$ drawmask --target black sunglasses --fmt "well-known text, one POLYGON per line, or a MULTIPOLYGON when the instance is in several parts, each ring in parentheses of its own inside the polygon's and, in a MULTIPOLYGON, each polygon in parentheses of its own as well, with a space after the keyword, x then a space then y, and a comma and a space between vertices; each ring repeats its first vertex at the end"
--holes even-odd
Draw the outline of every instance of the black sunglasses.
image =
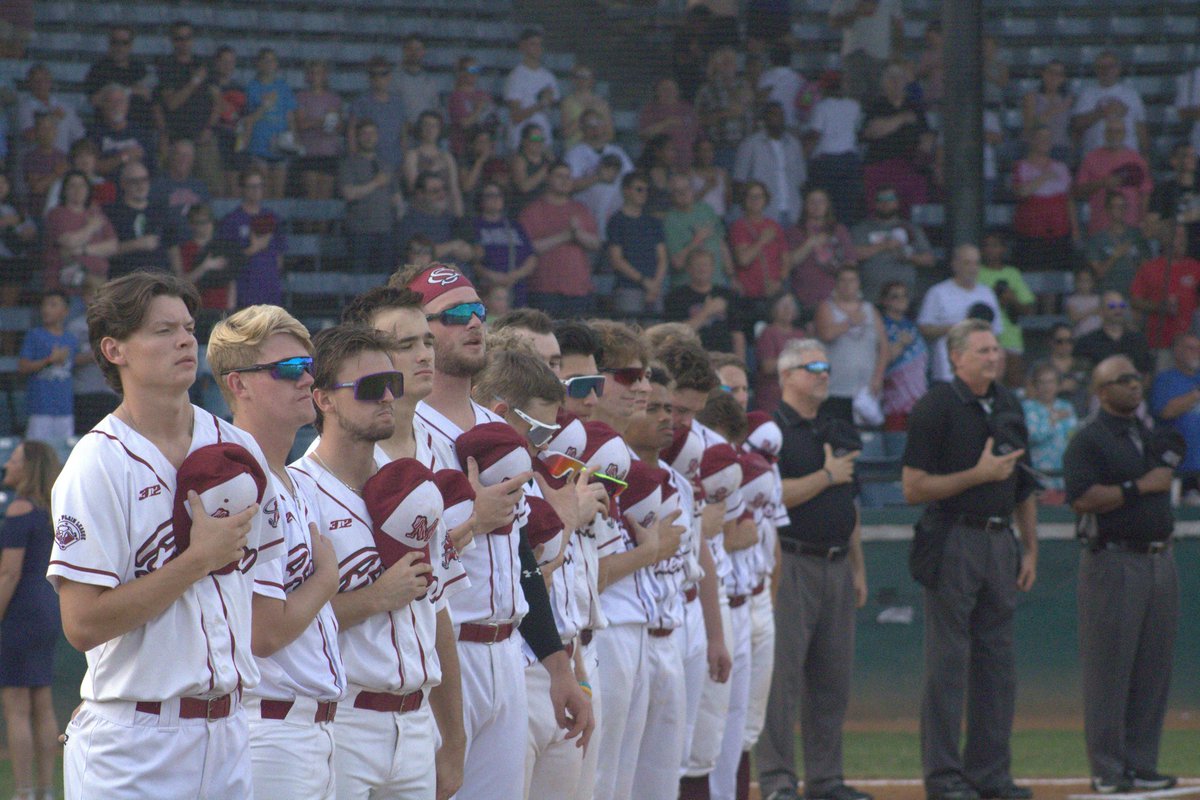
POLYGON ((606 368, 599 370, 603 373, 611 375, 615 381, 624 386, 631 386, 644 379, 649 380, 650 374, 650 370, 642 367, 627 367, 625 368, 606 368))
POLYGON ((561 425, 543 423, 514 407, 510 410, 531 427, 525 437, 533 447, 540 448, 546 445, 561 428, 561 425))
POLYGON ((295 357, 271 363, 257 364, 251 366, 226 370, 222 374, 269 371, 272 378, 276 380, 296 381, 300 379, 303 374, 313 375, 313 357, 306 356, 304 357, 295 357))
POLYGON ((598 398, 602 396, 605 380, 604 375, 588 375, 574 377, 561 381, 566 390, 567 396, 573 399, 585 399, 593 390, 598 398))
POLYGON ((454 326, 464 326, 470 323, 472 316, 477 316, 481 323, 486 322, 487 316, 486 308, 482 302, 469 302, 456 305, 435 314, 426 315, 427 321, 440 321, 443 325, 454 326))
POLYGON ((403 396, 403 373, 396 371, 387 371, 364 376, 352 382, 337 383, 332 385, 330 389, 353 388, 356 400, 366 402, 377 402, 383 399, 385 392, 390 391, 394 400, 403 396))

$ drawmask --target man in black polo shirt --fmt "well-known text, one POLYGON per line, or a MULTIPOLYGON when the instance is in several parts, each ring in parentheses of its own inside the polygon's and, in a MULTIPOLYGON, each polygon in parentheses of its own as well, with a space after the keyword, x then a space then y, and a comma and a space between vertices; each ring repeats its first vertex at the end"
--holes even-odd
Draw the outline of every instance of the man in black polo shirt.
POLYGON ((911 568, 925 588, 925 680, 921 711, 922 759, 927 796, 932 800, 978 800, 982 798, 1029 798, 1033 793, 1012 783, 1010 739, 1015 701, 1013 622, 1018 589, 1026 591, 1035 583, 1037 555, 1035 482, 1025 450, 1027 436, 1019 400, 997 381, 1003 357, 989 323, 968 318, 952 327, 946 340, 955 376, 951 382, 934 385, 913 409, 903 462, 902 485, 907 502, 930 504, 917 530, 911 568), (965 695, 970 705, 965 746, 959 749, 965 695), (1022 547, 1011 533, 1014 511, 1022 547))
POLYGON ((860 446, 855 429, 837 420, 818 418, 817 411, 828 395, 829 363, 823 346, 814 339, 791 342, 778 359, 782 401, 774 416, 783 433, 779 464, 789 524, 777 530, 783 557, 776 599, 776 641, 774 671, 763 732, 756 751, 762 795, 769 800, 797 800, 794 762, 794 704, 800 702, 807 800, 870 800, 870 796, 842 783, 842 728, 848 702, 854 649, 855 609, 865 604, 867 589, 853 470, 860 446))
POLYGON ((1169 543, 1174 524, 1168 495, 1175 467, 1185 454, 1182 438, 1167 429, 1150 433, 1134 414, 1143 398, 1142 379, 1134 364, 1122 355, 1102 360, 1093 373, 1093 388, 1100 402, 1100 413, 1074 435, 1063 457, 1067 496, 1080 518, 1080 532, 1086 536, 1079 570, 1078 603, 1086 740, 1094 790, 1105 793, 1166 789, 1175 784, 1175 778, 1157 773, 1159 744, 1164 720, 1179 613, 1179 582, 1169 543))

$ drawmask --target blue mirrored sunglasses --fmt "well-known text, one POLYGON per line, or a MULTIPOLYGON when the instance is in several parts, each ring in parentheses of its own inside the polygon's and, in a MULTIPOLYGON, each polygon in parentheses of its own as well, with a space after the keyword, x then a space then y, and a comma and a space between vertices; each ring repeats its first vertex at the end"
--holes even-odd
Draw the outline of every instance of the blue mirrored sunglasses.
POLYGON ((482 302, 459 303, 438 313, 425 315, 428 321, 439 321, 445 325, 453 325, 464 326, 470 323, 472 316, 477 316, 481 323, 486 322, 487 316, 486 308, 482 302))
POLYGON ((273 379, 279 380, 296 381, 305 373, 313 375, 313 357, 304 357, 295 357, 271 363, 257 364, 246 367, 225 370, 222 374, 268 371, 273 379))

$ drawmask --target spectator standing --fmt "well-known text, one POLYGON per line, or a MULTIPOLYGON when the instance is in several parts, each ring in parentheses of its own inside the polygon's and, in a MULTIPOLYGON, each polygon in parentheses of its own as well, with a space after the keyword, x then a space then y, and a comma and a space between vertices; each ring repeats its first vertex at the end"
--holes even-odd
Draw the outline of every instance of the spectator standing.
POLYGON ((1088 230, 1093 234, 1106 228, 1109 220, 1106 200, 1109 193, 1116 192, 1125 197, 1124 223, 1137 228, 1145 214, 1153 187, 1150 166, 1137 150, 1126 147, 1123 142, 1124 129, 1120 120, 1110 120, 1104 123, 1104 145, 1087 152, 1076 176, 1074 192, 1078 199, 1087 200, 1090 212, 1088 230))
POLYGON ((709 207, 718 217, 724 219, 732 203, 732 182, 727 170, 715 163, 715 148, 710 139, 700 138, 695 143, 693 149, 693 160, 690 175, 694 196, 709 207))
POLYGON ((1073 262, 1073 243, 1082 243, 1082 236, 1071 192, 1071 177, 1068 165, 1053 157, 1053 133, 1049 127, 1041 125, 1029 133, 1029 151, 1025 158, 1015 163, 1012 173, 1013 190, 1018 199, 1013 220, 1013 229, 1017 236, 1015 260, 1023 269, 1069 271, 1073 262))
MULTIPOLYGON (((70 169, 84 173, 93 188, 93 202, 100 206, 107 206, 116 200, 116 185, 97 173, 97 161, 98 151, 95 144, 87 138, 74 142, 68 155, 70 169)), ((42 211, 42 216, 47 216, 51 210, 61 204, 63 178, 59 178, 51 187, 47 195, 45 205, 42 211)))
POLYGON ((778 103, 783 111, 786 129, 797 134, 804 123, 811 106, 810 102, 801 110, 800 105, 808 95, 809 88, 807 83, 801 75, 791 67, 792 51, 786 43, 778 42, 771 46, 769 54, 770 66, 760 77, 755 88, 760 96, 765 96, 765 103, 778 103))
POLYGON ((665 134, 660 134, 646 142, 635 164, 635 170, 645 173, 648 178, 649 188, 645 210, 660 220, 664 217, 670 206, 669 176, 673 172, 670 160, 670 138, 665 134))
POLYGON ((689 102, 694 102, 698 91, 705 79, 706 69, 715 38, 712 34, 712 12, 705 4, 698 3, 689 7, 682 24, 676 31, 671 50, 672 73, 680 89, 681 98, 689 102))
POLYGON ((798 139, 785 128, 785 119, 782 107, 777 102, 768 102, 762 114, 762 128, 749 136, 738 146, 733 172, 736 193, 740 191, 748 181, 755 180, 769 188, 771 201, 764 213, 785 227, 794 224, 801 214, 801 200, 800 191, 807 178, 803 150, 798 139))
POLYGON ((1034 137, 1040 127, 1045 127, 1050 133, 1050 158, 1064 162, 1070 161, 1072 153, 1071 120, 1075 99, 1070 92, 1065 65, 1061 61, 1051 60, 1041 69, 1039 85, 1036 90, 1026 93, 1022 99, 1022 123, 1023 137, 1033 147, 1034 137))
POLYGON ((983 72, 984 81, 983 92, 984 107, 994 113, 1001 112, 1006 104, 1010 77, 1008 62, 999 49, 997 40, 992 36, 984 36, 982 40, 983 72))
POLYGON ((858 131, 863 122, 862 109, 859 101, 844 96, 842 74, 828 71, 822 78, 822 98, 816 102, 807 120, 806 141, 810 149, 808 164, 808 187, 825 189, 831 198, 836 216, 850 224, 858 223, 864 216, 863 179, 863 164, 858 145, 858 131))
POLYGON ((1190 332, 1177 335, 1172 344, 1173 367, 1158 373, 1154 378, 1149 399, 1150 409, 1156 419, 1171 427, 1183 437, 1187 446, 1186 455, 1176 468, 1177 474, 1182 480, 1182 499, 1186 505, 1200 505, 1200 409, 1200 338, 1190 332))
POLYGON ((98 93, 98 103, 96 116, 88 135, 99 151, 98 170, 104 177, 115 178, 121 167, 129 162, 139 162, 152 166, 153 156, 157 152, 154 135, 150 129, 136 124, 130 116, 130 91, 115 83, 110 83, 98 93))
POLYGON ((907 430, 909 414, 928 388, 929 349, 916 324, 909 317, 910 291, 904 282, 892 281, 883 286, 880 296, 882 319, 888 346, 887 363, 884 371, 881 404, 884 415, 884 430, 898 432, 907 430))
POLYGON ((779 357, 790 342, 808 338, 808 332, 798 324, 800 308, 792 295, 785 293, 777 296, 772 303, 767 326, 763 328, 755 343, 755 353, 757 366, 754 395, 756 408, 770 413, 774 412, 780 399, 778 365, 779 357))
POLYGON ((65 327, 69 311, 68 297, 60 290, 50 290, 42 296, 39 309, 41 325, 32 329, 26 334, 21 346, 17 370, 23 375, 29 376, 26 385, 26 408, 28 416, 26 434, 27 438, 54 443, 61 443, 74 434, 74 410, 72 372, 80 344, 65 327))
POLYGON ((595 92, 595 80, 592 68, 582 64, 576 64, 570 72, 571 90, 562 100, 560 108, 562 129, 564 138, 563 151, 567 152, 576 145, 583 141, 582 115, 589 110, 593 110, 600 115, 606 127, 611 131, 613 127, 612 111, 608 101, 595 92))
POLYGON ((686 263, 692 252, 701 248, 712 254, 715 272, 713 279, 718 286, 726 286, 736 264, 725 241, 725 228, 723 222, 708 204, 696 200, 691 180, 685 175, 676 174, 669 179, 672 207, 664 217, 664 230, 672 272, 671 286, 678 286, 685 282, 686 263))
POLYGON ((786 232, 780 223, 765 214, 771 194, 762 183, 752 179, 743 188, 743 205, 746 213, 730 226, 729 244, 734 256, 733 281, 742 295, 756 301, 750 315, 755 320, 766 316, 764 304, 765 298, 778 294, 790 270, 786 232))
POLYGON ((247 85, 247 113, 242 122, 251 129, 246 151, 262 168, 266 177, 266 198, 277 199, 283 197, 287 181, 289 158, 296 153, 295 138, 295 114, 297 106, 294 94, 283 75, 278 72, 278 56, 272 48, 262 48, 255 59, 255 76, 247 85))
POLYGON ((351 268, 357 271, 380 274, 395 268, 397 249, 394 234, 398 212, 403 206, 395 168, 385 163, 378 155, 379 128, 371 119, 360 119, 356 124, 355 139, 356 145, 340 164, 338 175, 339 192, 347 204, 343 227, 347 237, 351 268))
POLYGON ((966 244, 955 247, 952 257, 952 277, 936 284, 926 293, 917 320, 922 335, 929 340, 935 340, 931 375, 934 381, 951 381, 953 376, 947 352, 946 336, 954 325, 969 317, 976 306, 982 305, 992 312, 991 327, 993 334, 998 335, 1002 329, 999 305, 992 289, 977 282, 982 261, 979 249, 973 245, 966 244))
POLYGON ((841 66, 846 78, 846 94, 864 104, 878 95, 881 74, 893 54, 893 42, 903 37, 903 21, 901 3, 897 0, 834 0, 829 11, 829 21, 834 28, 842 30, 841 66))
POLYGON ((1187 235, 1186 253, 1189 257, 1200 258, 1200 189, 1197 185, 1196 175, 1197 167, 1197 150, 1188 142, 1179 142, 1172 149, 1169 163, 1173 172, 1170 177, 1157 183, 1151 195, 1146 219, 1152 230, 1161 231, 1164 226, 1183 224, 1187 235))
POLYGON ((1060 397, 1061 381, 1058 371, 1053 364, 1042 362, 1033 367, 1030 373, 1026 399, 1021 402, 1029 435, 1030 454, 1033 467, 1049 477, 1042 482, 1046 490, 1041 497, 1042 505, 1061 505, 1064 500, 1063 458, 1069 439, 1077 427, 1079 422, 1071 403, 1060 397))
POLYGON ((468 55, 460 58, 457 63, 454 88, 448 98, 449 142, 451 152, 460 157, 467 154, 467 148, 472 132, 487 126, 490 140, 490 128, 495 119, 495 103, 490 93, 479 87, 478 83, 482 68, 477 59, 468 55))
POLYGON ((196 204, 209 202, 208 185, 193 174, 193 167, 195 163, 195 148, 191 140, 180 139, 172 142, 168 150, 165 170, 155 177, 150 183, 150 202, 157 207, 165 207, 170 211, 172 227, 181 232, 186 231, 186 220, 189 209, 196 204))
POLYGON ((413 136, 414 144, 404 155, 403 169, 406 184, 410 191, 415 191, 417 178, 422 174, 441 178, 447 190, 450 209, 455 216, 461 217, 464 212, 463 196, 459 185, 457 165, 452 155, 441 147, 443 123, 440 115, 433 111, 423 111, 418 115, 413 136))
POLYGON ((4 173, 0 172, 0 306, 14 306, 19 304, 19 296, 34 271, 28 257, 39 240, 39 230, 34 221, 21 213, 13 204, 9 179, 4 173))
POLYGON ((922 228, 901 216, 899 197, 893 187, 883 186, 877 192, 873 199, 871 216, 855 225, 851 232, 856 252, 860 260, 860 271, 865 297, 879 297, 885 284, 900 281, 907 289, 910 298, 917 290, 917 269, 928 270, 934 266, 935 258, 928 238, 922 228))
POLYGON ((531 123, 523 127, 520 136, 520 145, 510 161, 514 195, 514 207, 519 211, 543 194, 545 190, 550 168, 555 161, 548 146, 545 133, 540 124, 531 123))
POLYGON ((130 96, 130 114, 135 127, 149 129, 152 119, 150 76, 149 70, 143 61, 132 57, 134 38, 132 28, 120 24, 110 29, 108 36, 108 48, 106 54, 90 67, 84 78, 82 89, 89 102, 99 114, 106 103, 100 92, 112 83, 125 89, 130 96))
POLYGON ((171 24, 169 31, 172 53, 159 61, 156 66, 157 79, 156 98, 161 117, 160 140, 162 144, 183 139, 193 142, 196 175, 211 191, 220 192, 223 186, 220 163, 220 156, 212 127, 217 121, 217 111, 211 87, 208 62, 193 53, 194 28, 185 21, 177 21, 171 24))
POLYGON ((1191 122, 1189 141, 1195 151, 1200 153, 1200 67, 1196 67, 1176 77, 1176 95, 1173 106, 1180 120, 1191 122))
POLYGON ((480 212, 474 223, 476 238, 483 252, 478 271, 480 279, 489 287, 498 286, 506 290, 511 303, 518 308, 527 305, 527 290, 526 279, 537 269, 538 259, 529 236, 519 222, 509 217, 505 208, 505 194, 501 185, 495 182, 485 182, 480 192, 480 212))
POLYGON ((583 114, 581 121, 584 141, 566 153, 564 160, 570 167, 573 181, 572 192, 574 199, 587 207, 598 224, 603 227, 621 205, 621 181, 625 175, 633 170, 633 163, 623 149, 612 142, 612 131, 597 112, 590 110, 583 114))
POLYGON ((61 98, 52 94, 53 77, 48 67, 40 62, 30 67, 26 74, 27 91, 19 96, 17 107, 17 128, 24 140, 31 141, 35 138, 35 121, 39 113, 50 113, 57 121, 55 148, 65 153, 69 151, 74 142, 83 138, 85 134, 83 125, 75 109, 61 98))
POLYGON ((1099 329, 1079 338, 1074 345, 1074 355, 1092 368, 1113 355, 1124 355, 1145 376, 1153 371, 1153 361, 1146 338, 1140 331, 1133 329, 1129 323, 1129 307, 1122 293, 1114 291, 1105 291, 1102 296, 1101 325, 1099 329))
POLYGON ((66 326, 67 331, 72 334, 80 345, 75 361, 73 373, 73 383, 75 434, 82 435, 88 432, 102 419, 117 408, 120 398, 107 383, 98 365, 88 337, 86 310, 92 305, 96 291, 106 282, 98 276, 87 275, 81 287, 84 310, 70 319, 66 326))
POLYGON ((636 171, 627 174, 621 181, 623 202, 621 207, 608 221, 606 229, 606 246, 608 261, 616 275, 616 285, 612 297, 614 311, 620 316, 638 316, 661 309, 668 271, 668 259, 662 223, 656 218, 645 211, 649 190, 649 175, 636 171))
POLYGON ((940 22, 934 20, 927 25, 923 35, 924 47, 914 66, 914 76, 920 88, 922 103, 932 111, 940 113, 944 94, 944 38, 940 22))
POLYGON ((480 255, 473 228, 468 221, 454 213, 446 181, 438 175, 423 173, 416 179, 414 200, 399 223, 396 238, 402 252, 413 237, 419 234, 426 236, 434 246, 434 257, 438 260, 448 261, 466 270, 480 255))
POLYGON ((239 249, 243 264, 236 281, 236 305, 240 308, 262 303, 280 305, 283 298, 283 259, 287 249, 287 240, 281 221, 272 211, 263 207, 266 179, 262 169, 251 167, 243 171, 240 180, 241 204, 221 220, 216 234, 218 239, 235 243, 239 249))
POLYGON ((513 185, 509 163, 504 159, 495 155, 495 143, 492 135, 486 128, 477 128, 468 133, 467 151, 459 161, 458 169, 465 207, 469 208, 477 206, 479 187, 485 182, 495 181, 507 194, 511 192, 513 185))
POLYGON ((56 116, 49 112, 43 112, 38 114, 35 120, 32 146, 24 150, 21 156, 21 175, 27 194, 25 208, 33 214, 44 207, 49 190, 68 170, 68 162, 66 154, 55 146, 58 124, 56 116))
POLYGON ((1151 257, 1151 248, 1138 227, 1131 226, 1126 223, 1127 198, 1119 192, 1108 192, 1105 199, 1108 227, 1088 237, 1085 247, 1085 255, 1089 266, 1097 277, 1098 285, 1101 290, 1112 290, 1127 295, 1139 265, 1151 257))
POLYGON ((308 62, 305 69, 306 89, 297 94, 295 120, 297 136, 303 155, 298 161, 305 198, 317 200, 332 198, 345 135, 342 98, 328 87, 328 63, 322 59, 308 62))
POLYGON ((444 111, 436 78, 425 69, 424 64, 426 49, 423 37, 417 33, 410 33, 403 39, 400 69, 395 81, 397 92, 403 104, 408 118, 414 118, 427 111, 442 115, 444 111))
POLYGON ((932 138, 922 109, 904 93, 908 78, 905 69, 896 63, 885 68, 881 80, 883 94, 865 105, 865 118, 862 136, 866 143, 864 174, 865 195, 872 199, 882 186, 893 186, 901 200, 901 214, 906 218, 910 216, 912 206, 925 203, 928 196, 928 184, 926 176, 918 170, 918 163, 928 161, 932 146, 932 138))
POLYGON ((60 749, 52 693, 55 652, 61 628, 57 593, 45 578, 55 533, 49 513, 51 487, 60 471, 58 456, 48 444, 28 438, 16 447, 4 467, 3 485, 15 494, 7 508, 0 536, 0 686, 16 797, 49 799, 57 796, 54 787, 60 749))
POLYGON ((521 32, 518 42, 521 61, 507 76, 503 89, 503 98, 509 110, 509 126, 508 143, 510 148, 515 149, 521 140, 521 132, 526 125, 535 124, 540 127, 548 145, 552 145, 551 124, 548 114, 559 102, 561 98, 557 82, 553 74, 542 65, 543 39, 541 32, 533 28, 527 28, 521 32))
POLYGON ((686 264, 687 283, 676 286, 667 295, 664 302, 664 315, 668 322, 684 322, 698 333, 703 347, 710 352, 731 352, 745 361, 746 343, 737 297, 731 290, 714 284, 715 262, 708 250, 696 249, 689 254, 686 264))
POLYGON ((1020 386, 1025 378, 1023 358, 1025 350, 1023 334, 1019 319, 1033 311, 1036 298, 1028 286, 1020 270, 1013 266, 1005 264, 1008 251, 1004 236, 998 231, 991 231, 984 235, 981 253, 982 263, 978 278, 980 283, 992 289, 999 305, 1002 328, 997 338, 1005 354, 1005 382, 1011 387, 1020 386))
POLYGON ((151 200, 149 172, 142 163, 129 163, 122 169, 119 180, 122 198, 107 209, 107 215, 116 233, 118 243, 116 251, 110 262, 109 278, 117 278, 138 270, 153 270, 166 271, 169 267, 168 248, 175 242, 178 232, 167 205, 151 200))
POLYGON ((803 215, 797 225, 789 231, 789 250, 786 257, 785 272, 790 275, 790 287, 803 307, 813 309, 833 291, 837 272, 844 266, 855 267, 858 261, 857 251, 849 232, 834 216, 832 204, 824 190, 814 189, 805 196, 803 215))
POLYGON ((882 393, 885 368, 889 361, 888 339, 879 313, 873 304, 863 299, 857 268, 852 265, 844 265, 838 268, 832 293, 818 305, 815 318, 816 336, 826 345, 830 370, 827 413, 854 425, 853 403, 860 393, 867 392, 877 400, 882 393))
POLYGON ((1130 289, 1130 302, 1134 309, 1145 315, 1144 330, 1149 347, 1160 352, 1160 366, 1166 366, 1166 351, 1177 336, 1188 331, 1200 301, 1197 293, 1200 288, 1200 261, 1186 256, 1186 237, 1181 226, 1167 232, 1161 243, 1161 255, 1145 262, 1139 267, 1130 289))
POLYGON ((678 171, 686 170, 691 164, 693 151, 698 133, 698 120, 691 104, 681 98, 677 82, 672 77, 660 77, 656 83, 652 97, 640 111, 638 123, 638 136, 644 143, 661 134, 669 136, 671 152, 670 159, 673 168, 678 171))
POLYGON ((554 316, 564 318, 578 317, 590 313, 594 307, 591 265, 592 255, 601 248, 601 242, 596 221, 588 208, 570 196, 572 186, 571 167, 563 162, 555 162, 549 169, 546 190, 541 198, 530 203, 520 214, 519 222, 529 235, 538 258, 538 264, 529 280, 529 305, 554 316))
POLYGON ((1144 153, 1148 152, 1148 139, 1146 125, 1146 113, 1142 98, 1136 89, 1121 76, 1122 64, 1114 52, 1107 50, 1100 53, 1095 62, 1096 82, 1083 87, 1074 108, 1071 123, 1072 132, 1080 138, 1080 153, 1084 156, 1105 144, 1108 138, 1105 129, 1108 122, 1119 123, 1123 134, 1120 140, 1124 147, 1144 153))
POLYGON ((696 93, 695 108, 704 135, 713 142, 715 149, 715 163, 729 170, 733 169, 738 146, 752 130, 754 117, 754 88, 737 75, 737 53, 730 47, 721 47, 710 56, 707 71, 707 80, 696 93))
POLYGON ((1101 299, 1098 293, 1094 274, 1090 268, 1084 267, 1075 272, 1073 291, 1064 298, 1064 310, 1072 325, 1071 332, 1075 338, 1100 328, 1101 306, 1101 299))
POLYGON ((375 123, 378 133, 376 156, 381 163, 393 169, 399 169, 402 165, 406 136, 406 121, 410 118, 401 96, 392 89, 392 65, 385 57, 376 55, 367 62, 369 89, 351 103, 348 130, 351 134, 348 148, 352 154, 357 144, 357 123, 361 120, 369 120, 375 123))
POLYGON ((117 235, 108 219, 98 206, 92 204, 92 187, 85 173, 70 170, 63 178, 61 204, 47 214, 44 237, 44 281, 48 289, 62 288, 71 293, 77 294, 85 276, 91 275, 106 281, 109 275, 109 259, 117 252, 117 235))
POLYGON ((221 46, 214 54, 212 64, 212 75, 209 90, 213 98, 215 113, 213 128, 224 179, 219 191, 230 196, 236 194, 239 173, 244 160, 237 147, 240 122, 246 106, 246 89, 235 78, 237 59, 235 51, 230 46, 221 46))
POLYGON ((1090 388, 1089 384, 1091 365, 1086 360, 1076 357, 1074 351, 1075 339, 1069 326, 1060 322, 1052 328, 1050 334, 1050 354, 1047 361, 1056 368, 1059 378, 1059 396, 1071 403, 1076 412, 1077 417, 1082 418, 1087 415, 1090 396, 1090 388))
POLYGON ((203 203, 189 209, 188 218, 190 237, 172 249, 172 259, 178 275, 196 286, 200 296, 200 306, 196 314, 196 333, 198 341, 207 341, 208 335, 221 317, 236 308, 236 278, 242 257, 235 243, 215 239, 215 222, 211 209, 203 203))

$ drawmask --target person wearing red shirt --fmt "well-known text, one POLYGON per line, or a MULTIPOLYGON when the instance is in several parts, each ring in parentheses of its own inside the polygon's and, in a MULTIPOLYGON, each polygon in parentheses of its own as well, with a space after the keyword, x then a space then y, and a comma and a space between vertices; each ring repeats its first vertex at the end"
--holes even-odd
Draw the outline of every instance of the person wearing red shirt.
POLYGON ((538 255, 538 266, 529 279, 528 304, 557 318, 575 317, 592 313, 594 300, 591 273, 591 257, 601 246, 596 221, 588 208, 569 196, 572 183, 570 168, 564 161, 552 163, 547 180, 547 188, 543 196, 525 208, 518 219, 529 236, 538 255))
POLYGON ((1186 256, 1186 237, 1180 225, 1164 232, 1162 247, 1163 255, 1145 262, 1138 269, 1130 289, 1131 305, 1138 311, 1147 315, 1144 330, 1149 346, 1153 349, 1163 351, 1164 356, 1177 335, 1189 330, 1194 313, 1198 306, 1197 291, 1200 287, 1200 261, 1186 256))
POLYGON ((1145 214, 1153 187, 1150 168, 1144 157, 1137 151, 1125 145, 1125 124, 1120 118, 1107 121, 1104 129, 1105 145, 1087 153, 1076 176, 1074 192, 1077 199, 1087 200, 1090 214, 1088 232, 1093 234, 1109 228, 1109 220, 1105 201, 1108 191, 1120 192, 1127 200, 1124 223, 1136 228, 1145 214))
POLYGON ((779 293, 782 284, 787 243, 785 233, 781 225, 764 213, 770 199, 768 189, 759 181, 747 181, 743 203, 746 214, 733 223, 729 232, 735 261, 735 281, 744 297, 760 299, 779 293))

